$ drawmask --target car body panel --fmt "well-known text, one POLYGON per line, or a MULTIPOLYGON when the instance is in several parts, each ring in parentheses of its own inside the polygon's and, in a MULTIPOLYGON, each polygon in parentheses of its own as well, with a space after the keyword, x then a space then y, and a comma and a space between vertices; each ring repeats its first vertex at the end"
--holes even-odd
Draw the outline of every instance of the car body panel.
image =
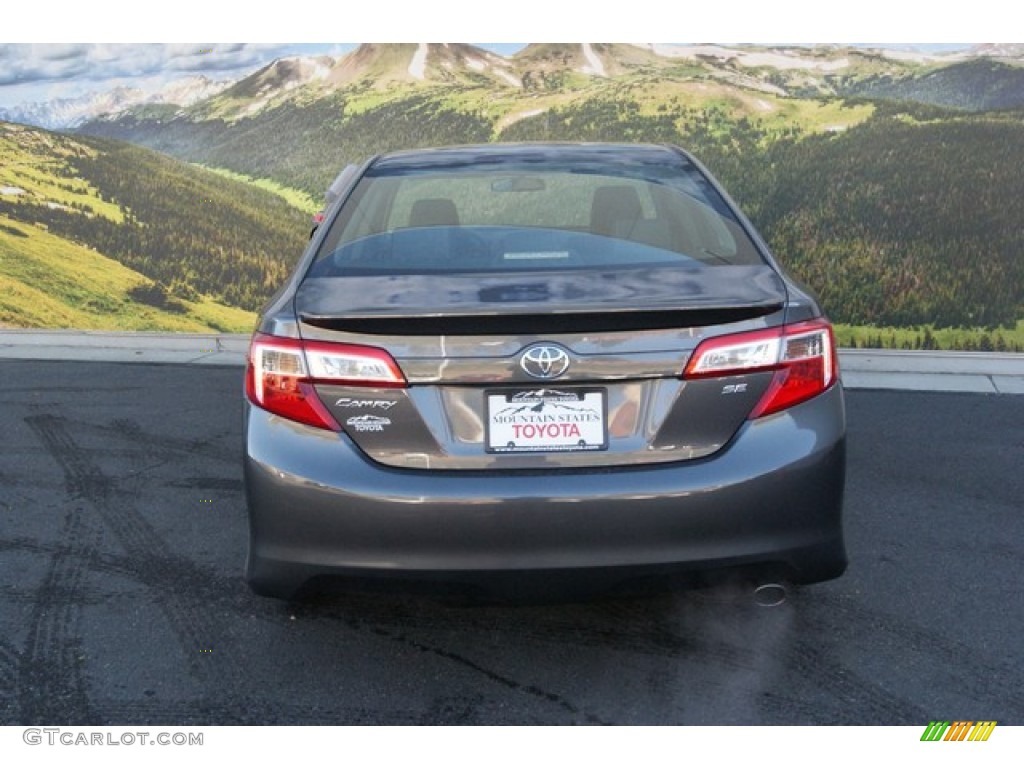
POLYGON ((385 276, 316 277, 305 280, 295 295, 296 313, 305 320, 336 317, 377 319, 381 318, 440 317, 500 315, 637 312, 639 300, 645 311, 733 310, 751 308, 769 311, 779 308, 786 300, 786 287, 776 272, 767 265, 696 267, 692 266, 584 271, 544 271, 509 274, 408 274, 385 276))
POLYGON ((781 413, 745 424, 727 449, 712 459, 615 469, 544 472, 421 472, 383 467, 367 459, 348 437, 297 425, 248 405, 246 418, 247 450, 245 468, 252 537, 248 576, 260 590, 289 592, 311 575, 358 571, 501 571, 673 565, 687 569, 772 563, 796 583, 836 577, 846 566, 841 517, 845 453, 845 422, 841 390, 837 385, 820 397, 781 413))
MULTIPOLYGON (((385 349, 394 357, 409 383, 409 390, 387 394, 396 407, 372 428, 355 422, 349 436, 373 459, 390 466, 439 469, 530 468, 550 466, 611 466, 623 461, 657 463, 700 457, 718 450, 736 431, 767 386, 770 375, 684 383, 679 378, 694 348, 706 336, 781 325, 786 292, 782 279, 768 266, 642 269, 616 273, 588 272, 516 275, 411 275, 307 279, 297 291, 295 303, 303 339, 364 344, 385 349), (484 391, 507 387, 510 394, 540 385, 523 370, 522 355, 533 345, 552 345, 567 355, 568 370, 546 383, 562 388, 599 383, 605 393, 611 433, 605 450, 523 455, 495 455, 482 449, 485 433, 484 391), (646 314, 663 310, 666 319, 645 317, 646 325, 668 325, 629 331, 608 330, 609 317, 635 315, 638 301, 646 314), (502 290, 522 297, 522 284, 546 285, 528 300, 502 301, 502 290), (518 332, 523 316, 550 330, 546 334, 518 332), (472 316, 469 328, 440 332, 457 317, 472 316), (585 330, 561 334, 570 314, 585 330), (682 326, 698 311, 703 325, 682 326), (423 328, 429 317, 438 319, 433 333, 423 328), (707 325, 708 319, 733 321, 707 325), (372 325, 383 317, 392 322, 372 325)), ((342 425, 365 414, 350 411, 360 392, 332 386, 319 386, 321 398, 342 425)))

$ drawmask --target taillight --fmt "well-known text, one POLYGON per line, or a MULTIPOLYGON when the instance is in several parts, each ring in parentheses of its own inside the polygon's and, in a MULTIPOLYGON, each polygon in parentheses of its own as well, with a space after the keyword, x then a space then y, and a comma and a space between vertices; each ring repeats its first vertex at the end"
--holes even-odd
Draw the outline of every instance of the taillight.
POLYGON ((684 377, 689 379, 724 376, 772 370, 776 372, 765 394, 750 414, 750 419, 771 414, 805 401, 825 391, 835 382, 838 373, 834 336, 830 324, 822 319, 777 328, 706 339, 695 350, 684 371, 684 377))
POLYGON ((340 426, 317 396, 313 384, 320 383, 381 387, 403 387, 406 382, 398 366, 388 353, 377 348, 284 338, 256 332, 250 344, 246 381, 247 396, 252 403, 274 414, 318 428, 340 431, 340 426))

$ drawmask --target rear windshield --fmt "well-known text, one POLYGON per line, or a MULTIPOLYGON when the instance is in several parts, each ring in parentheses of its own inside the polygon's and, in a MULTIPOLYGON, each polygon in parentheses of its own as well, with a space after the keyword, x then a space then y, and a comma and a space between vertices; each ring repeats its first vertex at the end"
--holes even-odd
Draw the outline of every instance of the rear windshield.
POLYGON ((633 267, 674 264, 753 265, 764 261, 725 202, 696 167, 681 158, 678 166, 559 166, 549 163, 539 164, 385 168, 367 171, 331 225, 308 277, 390 274, 497 272, 633 267))

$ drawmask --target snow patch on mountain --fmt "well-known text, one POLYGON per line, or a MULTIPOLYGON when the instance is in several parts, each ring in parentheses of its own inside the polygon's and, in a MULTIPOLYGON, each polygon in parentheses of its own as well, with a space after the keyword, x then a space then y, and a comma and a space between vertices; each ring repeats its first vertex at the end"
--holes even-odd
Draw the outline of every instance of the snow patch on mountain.
POLYGON ((791 49, 772 51, 748 51, 716 45, 697 45, 687 46, 650 44, 649 49, 658 55, 670 58, 680 58, 695 59, 699 57, 713 58, 724 62, 731 60, 745 67, 766 67, 783 70, 791 70, 796 69, 822 71, 834 71, 850 66, 850 60, 846 57, 832 59, 806 56, 801 51, 791 49))
POLYGON ((408 69, 408 73, 414 78, 420 80, 424 80, 426 75, 426 68, 428 49, 427 43, 419 43, 417 49, 410 62, 408 69))
POLYGON ((156 92, 146 97, 146 101, 150 103, 163 103, 186 107, 217 94, 232 84, 232 80, 214 81, 202 75, 194 75, 169 82, 156 92))
POLYGON ((583 55, 588 64, 580 69, 583 73, 596 75, 602 77, 607 77, 607 73, 602 62, 593 49, 591 43, 582 43, 582 49, 583 55))
POLYGON ((23 103, 7 109, 0 109, 0 120, 35 125, 49 129, 72 127, 101 114, 117 111, 133 105, 143 103, 146 95, 139 89, 122 86, 106 92, 100 93, 91 92, 79 97, 57 99, 44 102, 33 102, 23 103))
POLYGON ((521 120, 543 114, 546 110, 541 108, 508 114, 500 119, 496 125, 496 131, 499 133, 509 126, 521 120))
MULTIPOLYGON (((800 69, 826 72, 848 68, 852 63, 846 55, 829 58, 809 55, 811 48, 789 47, 766 51, 752 51, 720 45, 679 45, 650 43, 637 46, 663 57, 695 59, 699 56, 727 61, 731 60, 745 67, 767 67, 782 70, 800 69)), ((880 46, 861 49, 892 60, 925 64, 953 60, 964 57, 966 52, 929 53, 911 48, 904 48, 880 46)), ((1007 55, 1016 46, 999 46, 995 48, 1007 55)), ((817 49, 828 51, 827 47, 817 49)))
POLYGON ((264 97, 246 106, 244 110, 245 114, 254 114, 264 108, 269 103, 271 96, 264 96, 264 97))
POLYGON ((219 92, 231 85, 231 81, 212 81, 202 75, 182 78, 148 91, 138 87, 120 86, 104 92, 90 92, 78 97, 57 99, 41 102, 27 102, 8 108, 0 108, 0 120, 33 125, 52 130, 73 128, 89 120, 105 115, 118 113, 135 106, 150 104, 165 104, 187 107, 219 92))
POLYGON ((279 63, 287 63, 291 65, 292 72, 289 84, 299 85, 324 79, 330 74, 332 66, 335 62, 333 58, 328 56, 305 57, 299 56, 280 58, 279 63))
POLYGON ((495 69, 495 73, 511 85, 518 88, 522 88, 522 80, 503 69, 495 69))
POLYGON ((823 60, 803 57, 789 53, 765 53, 753 52, 742 54, 739 58, 741 65, 749 67, 768 67, 782 70, 797 69, 806 69, 820 71, 832 71, 846 68, 850 65, 850 61, 846 56, 837 59, 823 60))
POLYGON ((901 50, 882 50, 877 52, 888 58, 899 61, 908 61, 918 63, 929 63, 939 60, 939 57, 927 54, 919 51, 901 50))

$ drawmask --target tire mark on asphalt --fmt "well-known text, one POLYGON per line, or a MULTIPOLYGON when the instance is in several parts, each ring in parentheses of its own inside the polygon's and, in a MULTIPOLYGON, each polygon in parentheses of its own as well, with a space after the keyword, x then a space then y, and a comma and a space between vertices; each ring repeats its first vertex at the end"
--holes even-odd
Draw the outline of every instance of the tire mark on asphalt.
POLYGON ((38 554, 53 555, 57 552, 67 548, 59 545, 49 545, 27 537, 15 537, 8 539, 0 539, 0 552, 11 551, 23 551, 38 554))
MULTIPOLYGON (((358 615, 361 626, 394 639, 418 638, 419 644, 442 655, 453 652, 449 644, 426 639, 437 632, 458 634, 464 647, 475 648, 474 637, 522 650, 528 642, 542 644, 535 653, 543 665, 550 656, 544 645, 559 655, 570 643, 581 670, 607 670, 609 654, 623 654, 617 668, 627 665, 640 673, 651 667, 655 675, 643 694, 648 699, 659 696, 674 707, 697 697, 719 712, 731 712, 737 700, 742 700, 751 723, 756 721, 758 695, 782 673, 774 643, 766 636, 776 637, 774 613, 754 604, 750 590, 737 592, 733 587, 681 592, 675 590, 650 594, 642 599, 527 606, 475 607, 471 610, 441 609, 430 601, 373 600, 347 593, 340 611, 335 601, 333 613, 340 621, 358 615)), ((608 671, 596 679, 597 687, 611 695, 622 687, 608 671)), ((566 711, 577 711, 581 708, 568 697, 566 711)), ((515 675, 505 674, 503 683, 519 684, 515 675)), ((509 661, 521 667, 522 655, 515 655, 509 661)), ((473 661, 456 652, 459 659, 473 661)), ((327 615, 315 612, 310 617, 327 615)))
POLYGON ((609 725, 610 723, 593 714, 578 707, 562 696, 531 684, 523 684, 480 665, 459 654, 412 640, 398 634, 394 639, 408 644, 418 650, 447 659, 477 672, 489 679, 514 691, 526 694, 551 703, 575 716, 583 718, 584 722, 595 725, 609 725))
POLYGON ((489 669, 460 654, 414 640, 405 635, 396 633, 377 627, 371 627, 370 630, 375 634, 407 645, 421 652, 426 653, 445 659, 479 674, 492 682, 518 693, 526 694, 562 709, 575 717, 582 718, 585 723, 593 725, 607 725, 612 724, 591 713, 584 711, 562 696, 534 685, 520 683, 506 676, 489 669))
POLYGON ((216 461, 237 464, 237 455, 230 453, 226 455, 224 450, 216 445, 216 441, 234 435, 239 435, 239 429, 233 428, 201 439, 178 437, 145 431, 136 423, 129 419, 119 419, 109 424, 92 424, 82 423, 74 425, 89 429, 99 434, 139 445, 146 453, 165 459, 162 464, 172 460, 181 454, 192 455, 201 455, 216 461))
MULTIPOLYGON (((657 687, 678 704, 673 685, 685 683, 688 701, 699 692, 705 704, 722 713, 731 712, 729 696, 744 704, 749 722, 771 722, 772 692, 782 681, 802 677, 827 696, 826 707, 835 706, 835 722, 843 722, 843 714, 868 722, 899 723, 916 722, 927 713, 884 684, 846 667, 826 649, 800 640, 801 630, 768 619, 776 614, 753 604, 748 593, 729 589, 676 592, 664 600, 574 606, 530 611, 529 620, 505 633, 517 645, 527 640, 564 646, 568 638, 574 644, 678 663, 669 670, 662 670, 657 687)), ((310 617, 331 615, 352 627, 369 631, 466 666, 515 691, 525 687, 510 676, 502 675, 438 644, 413 638, 409 634, 441 630, 472 638, 472 633, 495 635, 495 613, 490 610, 462 613, 392 603, 387 609, 369 602, 363 606, 357 600, 341 610, 311 612, 310 617), (349 619, 353 614, 369 618, 349 619)), ((557 705, 576 716, 588 714, 563 696, 557 705)), ((822 713, 811 708, 804 714, 811 722, 823 720, 822 713)), ((814 637, 824 636, 830 629, 825 625, 809 632, 814 637)), ((537 689, 527 692, 550 701, 547 691, 537 689)))
POLYGON ((191 458, 195 456, 202 455, 211 462, 229 463, 235 471, 239 471, 238 463, 228 458, 232 453, 216 446, 215 442, 235 433, 232 429, 212 436, 205 440, 185 441, 181 440, 165 439, 158 436, 141 435, 133 435, 129 438, 142 446, 142 450, 136 449, 133 458, 152 457, 151 461, 126 473, 125 478, 135 478, 179 460, 183 455, 191 458))
POLYGON ((154 603, 166 617, 184 652, 186 666, 193 677, 202 678, 206 667, 200 657, 200 650, 207 648, 219 628, 206 618, 209 606, 196 599, 195 588, 203 577, 202 572, 186 559, 173 553, 158 533, 141 514, 134 509, 127 498, 116 498, 112 481, 89 458, 88 453, 77 445, 68 430, 66 420, 50 413, 26 418, 63 471, 68 494, 89 502, 126 552, 128 559, 138 565, 134 577, 151 589, 154 603), (169 573, 186 579, 167 579, 169 573))
POLYGON ((332 611, 326 612, 318 611, 308 615, 323 618, 329 616, 356 631, 369 631, 373 634, 410 647, 420 652, 432 655, 454 663, 479 675, 498 685, 517 693, 527 695, 557 707, 588 724, 599 725, 610 724, 597 716, 578 707, 564 697, 531 684, 524 684, 481 665, 462 655, 443 648, 418 641, 401 632, 397 632, 378 625, 370 625, 332 611))
MULTIPOLYGON (((146 565, 126 556, 98 552, 87 564, 89 570, 96 573, 105 573, 126 577, 132 581, 141 583, 143 580, 140 574, 146 565)), ((46 544, 27 537, 16 537, 12 539, 0 539, 0 552, 25 552, 52 557, 60 553, 67 553, 68 545, 46 544)), ((235 581, 216 574, 204 574, 204 580, 212 583, 215 588, 227 589, 230 582, 235 581)), ((194 570, 200 566, 188 562, 188 568, 194 570)), ((177 573, 173 577, 177 581, 177 573)), ((110 595, 108 591, 103 595, 110 595)), ((168 582, 169 588, 172 583, 168 582)))
POLYGON ((107 441, 114 440, 125 442, 136 447, 130 450, 106 447, 96 450, 100 453, 120 455, 149 456, 153 458, 152 464, 129 472, 130 477, 167 464, 183 456, 202 456, 215 462, 231 464, 234 468, 238 463, 233 454, 215 443, 225 438, 240 435, 236 427, 200 439, 179 437, 145 431, 133 419, 119 418, 107 424, 98 424, 59 417, 47 413, 38 416, 28 417, 26 421, 33 419, 58 420, 68 435, 72 431, 91 432, 107 441))
POLYGON ((96 556, 103 532, 89 525, 80 507, 66 513, 61 538, 67 545, 57 550, 50 561, 50 567, 37 593, 28 625, 27 639, 20 660, 17 686, 21 721, 26 724, 42 724, 58 722, 73 724, 97 723, 97 717, 90 703, 88 682, 85 675, 80 634, 81 604, 77 598, 82 592, 85 566, 96 556))
MULTIPOLYGON (((522 607, 482 607, 467 611, 439 610, 430 602, 411 603, 390 601, 384 609, 380 600, 359 601, 351 605, 360 615, 371 616, 375 625, 406 632, 413 630, 426 632, 456 630, 462 634, 477 632, 490 635, 498 630, 517 643, 528 641, 563 645, 569 637, 574 646, 626 653, 661 659, 691 659, 702 664, 713 663, 728 669, 750 671, 751 665, 749 649, 741 643, 751 635, 737 630, 734 642, 708 642, 703 632, 709 620, 722 621, 721 615, 705 604, 706 596, 686 593, 682 597, 674 593, 651 599, 528 607, 528 621, 509 624, 509 612, 522 613, 522 607)), ((750 611, 741 605, 739 624, 743 627, 765 611, 748 600, 750 611)), ((739 601, 730 599, 729 604, 734 605, 739 601)))
MULTIPOLYGON (((73 603, 79 607, 104 605, 112 599, 132 594, 126 591, 110 590, 102 590, 85 588, 74 593, 55 596, 51 599, 51 605, 58 606, 67 603, 73 603)), ((38 592, 34 590, 20 590, 9 587, 0 587, 0 594, 6 603, 11 605, 18 604, 34 604, 38 598, 38 592)))
MULTIPOLYGON (((241 575, 229 576, 207 570, 182 558, 158 575, 147 577, 145 573, 148 562, 141 562, 129 556, 98 552, 86 565, 89 571, 128 578, 145 586, 146 579, 167 589, 191 580, 203 583, 202 600, 219 598, 222 604, 226 598, 240 598, 230 600, 228 607, 240 615, 250 615, 255 598, 245 589, 241 575)), ((25 537, 0 540, 0 553, 7 551, 20 551, 49 556, 68 553, 68 546, 42 543, 25 537)))
POLYGON ((75 444, 66 428, 65 419, 48 414, 41 414, 25 417, 25 423, 34 430, 46 449, 55 460, 64 473, 66 491, 70 496, 88 501, 100 505, 104 504, 112 488, 112 481, 90 462, 83 451, 75 444))
POLYGON ((16 689, 15 683, 20 664, 20 654, 15 648, 5 641, 0 638, 0 696, 7 695, 16 689))

